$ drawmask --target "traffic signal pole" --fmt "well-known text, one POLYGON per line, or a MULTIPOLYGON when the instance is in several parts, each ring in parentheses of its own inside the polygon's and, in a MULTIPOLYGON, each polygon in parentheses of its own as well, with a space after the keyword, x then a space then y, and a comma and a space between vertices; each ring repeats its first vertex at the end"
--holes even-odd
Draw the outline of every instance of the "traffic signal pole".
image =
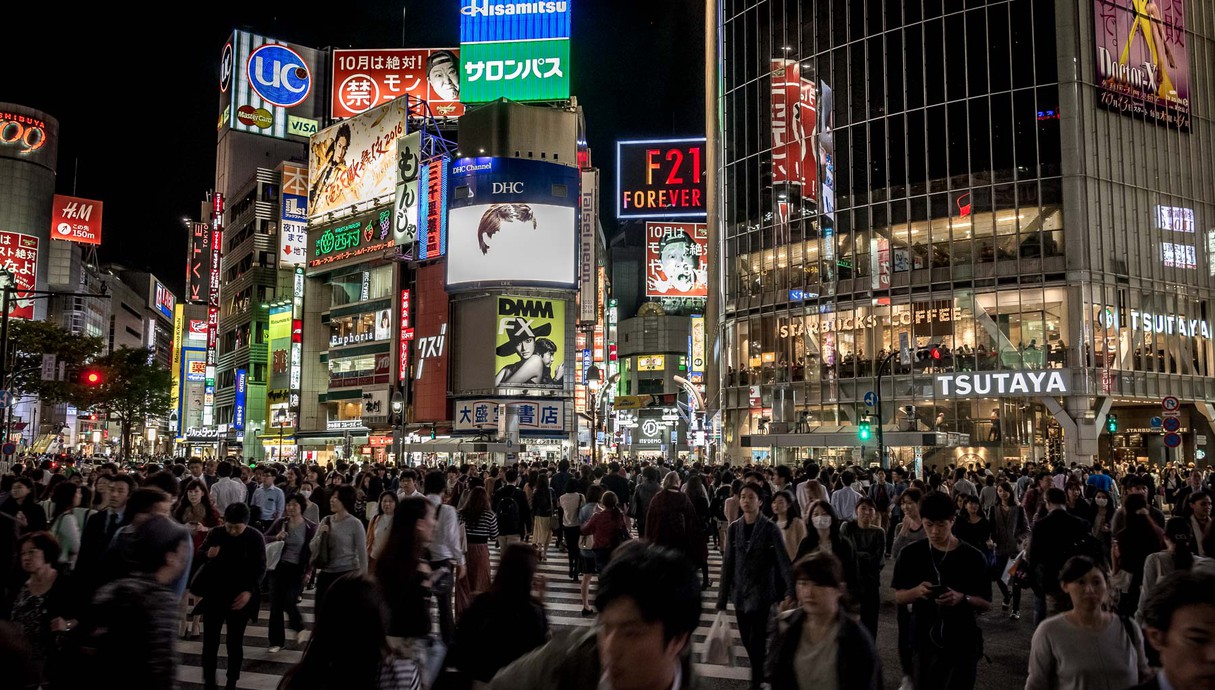
POLYGON ((901 351, 893 349, 882 361, 879 365, 876 376, 875 395, 876 399, 875 410, 877 421, 877 443, 880 467, 888 470, 888 463, 885 455, 884 434, 884 421, 882 405, 882 380, 884 371, 892 358, 901 351))

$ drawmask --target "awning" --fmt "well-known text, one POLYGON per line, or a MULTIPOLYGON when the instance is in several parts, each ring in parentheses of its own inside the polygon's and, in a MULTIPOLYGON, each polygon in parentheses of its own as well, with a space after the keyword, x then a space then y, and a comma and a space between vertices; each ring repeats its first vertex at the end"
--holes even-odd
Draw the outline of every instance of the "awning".
POLYGON ((450 439, 429 439, 414 443, 405 443, 401 445, 402 452, 409 453, 417 452, 426 453, 486 452, 499 453, 517 452, 521 449, 516 444, 505 442, 488 442, 448 438, 450 439))
MULTIPOLYGON (((857 427, 852 426, 841 427, 820 427, 807 433, 793 434, 765 434, 745 435, 741 437, 742 447, 759 448, 810 448, 860 447, 858 446, 877 447, 876 429, 868 442, 861 443, 858 437, 857 427)), ((970 434, 934 432, 900 431, 884 430, 883 442, 886 447, 912 447, 965 446, 970 444, 970 434)))

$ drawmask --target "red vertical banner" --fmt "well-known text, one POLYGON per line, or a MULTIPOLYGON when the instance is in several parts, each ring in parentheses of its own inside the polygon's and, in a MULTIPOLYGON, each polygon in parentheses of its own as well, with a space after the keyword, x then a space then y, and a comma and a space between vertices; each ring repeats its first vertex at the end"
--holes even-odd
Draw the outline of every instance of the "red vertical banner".
POLYGON ((813 137, 817 124, 816 90, 812 81, 801 78, 798 60, 772 59, 771 64, 772 71, 771 84, 772 172, 774 185, 787 184, 800 187, 802 199, 815 202, 817 194, 817 164, 813 137))
POLYGON ((400 327, 398 347, 399 351, 399 380, 404 381, 408 378, 409 348, 414 335, 411 323, 411 314, 412 310, 410 289, 401 290, 400 309, 400 327))
POLYGON ((410 398, 413 410, 412 422, 442 422, 448 420, 448 359, 449 325, 448 321, 449 301, 445 288, 445 266, 440 262, 419 266, 416 276, 416 310, 414 314, 414 342, 416 346, 414 369, 413 394, 410 398))
POLYGON ((36 288, 39 241, 38 237, 19 233, 0 231, 0 268, 11 274, 15 291, 10 298, 9 307, 9 316, 13 318, 32 319, 34 315, 34 301, 28 293, 36 288))

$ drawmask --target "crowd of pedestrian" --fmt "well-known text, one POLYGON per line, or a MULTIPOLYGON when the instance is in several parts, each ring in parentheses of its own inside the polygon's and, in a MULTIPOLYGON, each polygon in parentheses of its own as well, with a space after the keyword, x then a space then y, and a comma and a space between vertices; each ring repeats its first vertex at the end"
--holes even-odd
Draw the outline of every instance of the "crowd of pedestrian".
POLYGON ((259 465, 191 458, 159 464, 80 466, 32 460, 0 465, 0 650, 19 650, 22 662, 0 672, 15 687, 79 688, 107 669, 137 687, 168 688, 176 684, 178 641, 200 638, 203 683, 218 688, 221 640, 227 650, 223 681, 234 688, 241 677, 248 625, 266 617, 269 655, 293 647, 303 658, 282 680, 283 688, 697 688, 692 639, 710 581, 709 550, 722 554, 717 609, 733 618, 756 688, 882 688, 878 637, 897 648, 903 688, 973 689, 982 679, 984 616, 1003 615, 1017 622, 1023 597, 1033 596, 1033 629, 1026 688, 1215 688, 1215 563, 1209 474, 1128 466, 929 467, 922 477, 908 470, 802 465, 769 467, 639 462, 571 465, 569 461, 398 469, 379 465, 259 465), (553 638, 542 599, 547 584, 539 572, 553 558, 581 589, 581 615, 597 621, 577 634, 553 638), (315 621, 308 624, 299 607, 305 591, 314 591, 315 621), (894 631, 880 631, 882 605, 895 606, 894 631))

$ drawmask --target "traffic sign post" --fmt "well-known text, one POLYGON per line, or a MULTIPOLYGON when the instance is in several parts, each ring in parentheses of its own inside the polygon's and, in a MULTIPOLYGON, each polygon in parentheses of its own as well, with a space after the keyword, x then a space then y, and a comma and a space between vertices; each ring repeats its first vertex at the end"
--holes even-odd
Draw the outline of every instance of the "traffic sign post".
POLYGON ((0 391, 0 410, 7 409, 11 405, 13 401, 13 397, 11 392, 4 390, 6 391, 0 391))
POLYGON ((5 442, 0 449, 4 455, 9 456, 15 454, 16 450, 16 445, 10 442, 5 442))
POLYGON ((867 391, 864 396, 864 402, 867 407, 875 407, 877 403, 877 394, 873 391, 867 391))
POLYGON ((1178 432, 1181 428, 1181 420, 1177 417, 1169 417, 1163 420, 1163 429, 1167 432, 1171 433, 1178 432))
POLYGON ((1176 448, 1180 446, 1182 440, 1180 434, 1174 432, 1165 434, 1164 441, 1165 446, 1169 448, 1176 448))
POLYGON ((1161 416, 1155 416, 1150 419, 1150 426, 1155 429, 1161 428, 1163 424, 1161 416))
POLYGON ((1178 411, 1180 407, 1180 400, 1175 396, 1167 396, 1162 399, 1162 408, 1165 412, 1174 411, 1178 411))

